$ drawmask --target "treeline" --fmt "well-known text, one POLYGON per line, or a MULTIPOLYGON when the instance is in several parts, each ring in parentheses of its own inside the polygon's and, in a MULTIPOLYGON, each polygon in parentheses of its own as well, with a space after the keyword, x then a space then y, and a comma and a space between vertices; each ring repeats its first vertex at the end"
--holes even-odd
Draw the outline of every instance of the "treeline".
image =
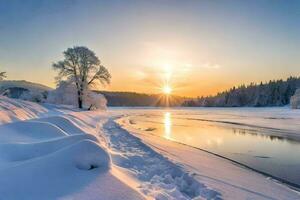
POLYGON ((297 88, 300 88, 300 77, 290 77, 286 80, 274 80, 264 83, 257 84, 253 83, 246 86, 245 85, 241 85, 237 87, 234 87, 227 91, 219 93, 214 96, 202 97, 192 100, 185 101, 182 106, 194 106, 217 107, 233 107, 250 106, 254 107, 269 106, 281 106, 289 104, 291 96, 294 94, 297 88))
POLYGON ((130 107, 147 106, 181 106, 187 99, 182 97, 174 96, 170 96, 168 99, 165 95, 151 94, 146 94, 131 92, 121 92, 101 91, 94 91, 100 93, 104 95, 107 100, 107 105, 110 106, 126 106, 130 107))

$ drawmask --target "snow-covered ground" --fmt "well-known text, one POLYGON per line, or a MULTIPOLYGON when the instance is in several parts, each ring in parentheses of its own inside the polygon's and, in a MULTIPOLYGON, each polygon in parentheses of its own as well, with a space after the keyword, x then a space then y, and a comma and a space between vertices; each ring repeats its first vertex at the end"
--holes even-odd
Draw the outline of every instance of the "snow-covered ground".
POLYGON ((300 199, 299 193, 262 175, 241 167, 228 161, 204 152, 148 134, 140 132, 134 132, 119 125, 116 120, 125 114, 130 114, 131 110, 80 112, 67 107, 48 105, 42 105, 0 97, 0 140, 0 199, 134 199, 288 199, 300 199))
POLYGON ((74 112, 70 109, 57 107, 49 105, 43 106, 32 103, 0 97, 0 111, 1 115, 0 138, 0 199, 10 200, 11 199, 145 199, 139 192, 128 185, 116 175, 111 164, 111 159, 106 149, 100 145, 98 135, 99 128, 98 123, 102 117, 100 113, 88 112, 74 112))

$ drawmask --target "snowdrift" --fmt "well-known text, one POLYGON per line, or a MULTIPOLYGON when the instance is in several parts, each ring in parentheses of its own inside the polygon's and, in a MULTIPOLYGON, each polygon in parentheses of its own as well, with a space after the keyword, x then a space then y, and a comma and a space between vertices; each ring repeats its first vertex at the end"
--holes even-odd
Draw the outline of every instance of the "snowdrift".
POLYGON ((92 114, 78 113, 72 111, 65 108, 61 109, 48 105, 44 106, 29 102, 18 100, 14 100, 4 97, 0 97, 0 140, 0 199, 108 199, 144 199, 140 194, 122 182, 112 173, 111 166, 111 159, 105 148, 101 146, 97 137, 98 128, 96 120, 101 118, 92 118, 92 114))
POLYGON ((24 197, 28 199, 44 199, 45 197, 49 199, 54 199, 66 193, 68 193, 72 190, 77 190, 88 182, 95 178, 97 174, 108 172, 110 165, 110 158, 106 152, 94 142, 90 140, 84 140, 69 146, 67 146, 58 151, 49 154, 45 156, 34 159, 30 159, 16 166, 3 169, 0 172, 0 183, 2 186, 0 189, 0 193, 4 199, 24 199, 24 197))
POLYGON ((21 120, 26 120, 34 118, 36 118, 41 115, 48 112, 48 109, 38 104, 26 101, 16 100, 12 99, 2 96, 0 96, 0 124, 21 120))

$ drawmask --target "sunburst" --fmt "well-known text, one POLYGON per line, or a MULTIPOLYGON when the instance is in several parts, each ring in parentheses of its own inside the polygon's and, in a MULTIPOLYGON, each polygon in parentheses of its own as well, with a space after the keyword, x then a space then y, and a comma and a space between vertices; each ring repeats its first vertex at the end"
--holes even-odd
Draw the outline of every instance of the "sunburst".
POLYGON ((164 85, 162 89, 163 93, 167 95, 170 95, 172 92, 172 88, 168 85, 164 85))

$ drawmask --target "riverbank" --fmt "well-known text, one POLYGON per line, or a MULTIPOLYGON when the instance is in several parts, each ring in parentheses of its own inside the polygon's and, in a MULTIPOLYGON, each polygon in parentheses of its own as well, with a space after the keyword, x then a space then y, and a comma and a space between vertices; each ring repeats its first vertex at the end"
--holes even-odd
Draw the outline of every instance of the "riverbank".
POLYGON ((156 136, 152 134, 147 134, 130 129, 126 127, 131 133, 142 140, 146 144, 161 154, 184 168, 188 173, 192 174, 195 179, 210 188, 213 188, 220 193, 223 199, 285 199, 287 200, 300 198, 299 192, 273 179, 270 179, 259 173, 257 173, 231 161, 201 150, 156 136))

